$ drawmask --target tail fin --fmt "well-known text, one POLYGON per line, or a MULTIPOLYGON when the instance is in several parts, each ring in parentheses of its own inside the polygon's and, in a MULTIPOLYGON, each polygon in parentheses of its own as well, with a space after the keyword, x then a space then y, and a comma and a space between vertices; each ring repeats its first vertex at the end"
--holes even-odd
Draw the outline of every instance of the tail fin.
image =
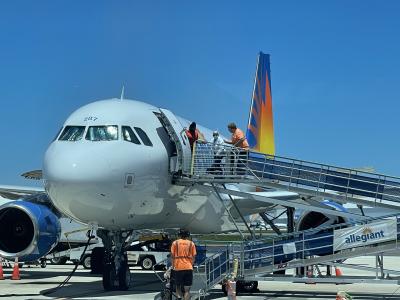
POLYGON ((275 149, 273 125, 272 104, 271 86, 270 67, 270 55, 260 52, 258 60, 253 92, 246 137, 251 148, 257 151, 268 154, 275 155, 275 149))

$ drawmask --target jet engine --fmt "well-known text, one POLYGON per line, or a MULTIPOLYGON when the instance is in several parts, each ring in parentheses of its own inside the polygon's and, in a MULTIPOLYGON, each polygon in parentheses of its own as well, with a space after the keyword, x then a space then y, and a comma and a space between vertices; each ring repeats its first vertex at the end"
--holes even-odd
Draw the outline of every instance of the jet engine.
MULTIPOLYGON (((346 223, 352 221, 344 217, 332 215, 328 215, 318 212, 311 211, 307 211, 300 215, 296 222, 296 229, 299 231, 320 227, 325 227, 337 224, 346 223)), ((341 204, 328 200, 324 200, 322 203, 338 211, 347 212, 346 208, 344 208, 341 204)))
POLYGON ((20 262, 33 261, 39 259, 51 251, 57 244, 60 238, 61 232, 61 226, 57 216, 45 205, 33 203, 21 200, 17 200, 0 206, 0 256, 9 259, 13 259, 18 256, 20 262))

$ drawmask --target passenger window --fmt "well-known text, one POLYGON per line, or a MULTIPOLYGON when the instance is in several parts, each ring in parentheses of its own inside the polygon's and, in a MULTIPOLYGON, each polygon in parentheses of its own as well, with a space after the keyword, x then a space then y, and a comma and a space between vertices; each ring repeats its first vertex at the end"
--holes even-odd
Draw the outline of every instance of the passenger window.
POLYGON ((152 142, 150 140, 147 135, 141 128, 135 127, 134 128, 135 130, 139 136, 142 141, 144 145, 149 146, 153 146, 152 142))
POLYGON ((85 126, 66 126, 61 135, 59 139, 61 141, 76 141, 81 140, 84 132, 85 126))
POLYGON ((141 144, 138 138, 131 128, 132 127, 126 126, 122 126, 122 134, 123 140, 137 144, 141 144))
POLYGON ((90 126, 87 131, 85 139, 87 140, 94 141, 105 141, 118 140, 118 126, 114 125, 111 125, 107 126, 90 126))

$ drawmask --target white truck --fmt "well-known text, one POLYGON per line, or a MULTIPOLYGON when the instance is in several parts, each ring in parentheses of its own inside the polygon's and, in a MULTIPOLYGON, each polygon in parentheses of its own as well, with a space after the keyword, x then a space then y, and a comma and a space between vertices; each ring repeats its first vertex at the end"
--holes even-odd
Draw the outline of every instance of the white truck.
MULTIPOLYGON (((167 259, 170 251, 171 241, 167 238, 157 238, 156 238, 138 241, 134 241, 127 249, 128 264, 131 266, 139 266, 144 270, 152 270, 155 265, 167 259)), ((81 264, 87 269, 92 269, 92 272, 98 273, 98 266, 91 266, 91 255, 93 250, 103 252, 103 245, 100 241, 99 243, 89 245, 85 253, 83 254, 85 246, 78 247, 59 252, 54 252, 46 257, 55 263, 60 259, 64 261, 69 260, 77 262, 82 258, 81 264)), ((160 267, 164 267, 161 264, 160 267)))
MULTIPOLYGON (((50 260, 51 263, 56 264, 64 264, 69 260, 70 260, 75 263, 79 261, 80 261, 82 255, 85 248, 85 246, 81 246, 61 251, 53 252, 47 255, 46 259, 50 260)), ((90 269, 91 265, 90 263, 91 261, 91 253, 94 248, 103 246, 101 242, 97 243, 88 245, 87 249, 83 257, 81 262, 82 266, 86 269, 90 269)))
POLYGON ((152 270, 155 265, 167 259, 170 252, 171 241, 168 239, 161 240, 151 240, 140 242, 133 242, 127 250, 128 264, 132 265, 136 265, 140 266, 144 270, 152 270))
MULTIPOLYGON (((48 260, 53 264, 65 264, 69 260, 79 260, 80 256, 78 259, 73 253, 73 259, 71 259, 71 252, 82 253, 86 244, 88 243, 88 238, 87 233, 90 228, 85 225, 79 224, 75 222, 71 222, 71 220, 64 217, 60 219, 62 231, 60 241, 57 245, 53 251, 40 260, 41 266, 45 267, 48 260)), ((102 246, 101 239, 97 237, 96 232, 89 242, 88 251, 98 246, 102 246)), ((90 268, 90 255, 88 260, 87 258, 82 264, 86 268, 90 268)))

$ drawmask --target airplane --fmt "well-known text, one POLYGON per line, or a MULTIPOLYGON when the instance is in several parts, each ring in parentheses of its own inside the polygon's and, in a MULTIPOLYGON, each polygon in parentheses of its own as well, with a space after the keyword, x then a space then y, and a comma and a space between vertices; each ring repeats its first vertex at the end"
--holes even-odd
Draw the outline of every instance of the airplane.
MULTIPOLYGON (((184 132, 191 122, 167 110, 139 101, 125 99, 121 97, 93 102, 79 108, 67 118, 61 130, 45 152, 41 174, 44 184, 44 192, 22 187, 0 186, 0 194, 18 197, 28 195, 22 199, 4 204, 0 208, 0 256, 7 258, 19 257, 20 261, 37 259, 45 255, 55 247, 59 241, 61 232, 59 218, 63 215, 97 229, 97 235, 102 239, 105 249, 104 253, 92 252, 92 264, 105 264, 102 275, 104 290, 128 290, 131 280, 125 249, 129 244, 129 237, 139 230, 159 230, 185 228, 194 233, 213 233, 235 231, 236 229, 219 196, 203 185, 185 186, 174 184, 180 158, 184 169, 186 161, 190 161, 191 151, 187 137, 184 132)), ((260 52, 257 73, 264 74, 263 78, 255 80, 254 89, 256 97, 251 106, 248 137, 252 147, 260 151, 273 151, 273 138, 272 115, 267 109, 272 109, 272 102, 262 103, 263 99, 271 100, 269 58, 260 52), (258 123, 269 118, 269 123, 258 123), (267 137, 272 138, 268 143, 264 143, 267 137), (257 116, 259 121, 253 120, 251 116, 257 116)), ((260 192, 265 196, 284 200, 299 199, 299 194, 287 191, 272 190, 260 192)), ((268 204, 262 205, 249 199, 244 210, 246 214, 258 213, 265 210, 268 204)), ((310 211, 302 219, 307 226, 320 225, 323 215, 320 220, 310 211)), ((197 126, 207 140, 212 140, 212 130, 202 126, 197 126)))

